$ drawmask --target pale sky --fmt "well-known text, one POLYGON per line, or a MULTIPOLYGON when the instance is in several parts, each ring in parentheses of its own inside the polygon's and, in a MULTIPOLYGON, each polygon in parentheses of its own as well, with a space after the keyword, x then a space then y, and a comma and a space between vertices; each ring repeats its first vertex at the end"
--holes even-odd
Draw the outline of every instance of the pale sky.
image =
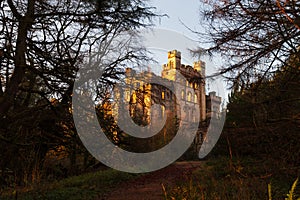
MULTIPOLYGON (((180 1, 164 0, 151 0, 150 4, 157 8, 157 12, 160 14, 167 14, 169 17, 164 17, 157 21, 156 26, 155 34, 146 34, 146 39, 145 41, 155 55, 159 64, 154 66, 151 66, 152 70, 159 74, 161 69, 161 65, 167 62, 167 51, 176 49, 182 52, 182 63, 184 64, 193 65, 193 62, 197 60, 197 58, 192 58, 187 48, 194 49, 200 44, 197 41, 202 38, 196 35, 186 28, 182 23, 183 23, 190 28, 197 31, 204 31, 201 25, 200 16, 199 12, 201 4, 199 0, 185 0, 180 1), (151 41, 148 44, 147 41, 151 41)), ((227 97, 226 84, 222 81, 215 81, 207 80, 207 92, 214 90, 219 95, 226 99, 227 97)), ((205 57, 200 59, 206 61, 206 73, 207 75, 215 73, 221 64, 221 59, 215 58, 211 60, 205 57)))
MULTIPOLYGON (((199 10, 200 4, 199 0, 174 1, 168 0, 150 0, 150 5, 156 7, 157 14, 165 14, 169 16, 163 17, 156 21, 155 33, 146 33, 146 46, 149 46, 157 52, 157 58, 161 65, 167 62, 167 57, 166 53, 171 50, 178 49, 182 54, 183 60, 183 64, 187 64, 192 65, 196 58, 192 58, 189 53, 188 48, 193 49, 198 46, 197 40, 197 36, 185 27, 182 23, 183 23, 192 29, 199 30, 199 10)), ((157 71, 161 69, 153 69, 157 71)))
POLYGON ((192 29, 198 30, 201 29, 199 21, 200 21, 199 13, 200 5, 200 1, 198 0, 184 0, 180 1, 164 0, 151 0, 152 4, 156 7, 158 12, 162 14, 166 14, 170 17, 163 17, 157 24, 158 27, 161 28, 171 29, 180 33, 184 35, 195 39, 195 35, 191 33, 188 29, 184 27, 180 21, 181 21, 186 25, 192 29))

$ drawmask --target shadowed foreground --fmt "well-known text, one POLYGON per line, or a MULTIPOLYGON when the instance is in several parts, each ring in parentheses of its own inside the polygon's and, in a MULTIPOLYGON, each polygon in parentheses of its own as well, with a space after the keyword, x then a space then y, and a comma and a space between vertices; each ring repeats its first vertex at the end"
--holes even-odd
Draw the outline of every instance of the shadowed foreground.
POLYGON ((179 162, 175 163, 170 166, 154 172, 146 174, 136 179, 125 182, 120 185, 114 190, 102 197, 99 197, 97 200, 142 200, 152 200, 163 199, 163 194, 162 183, 166 187, 174 186, 178 183, 182 182, 187 181, 192 174, 192 172, 200 168, 202 162, 198 161, 191 162, 179 162))

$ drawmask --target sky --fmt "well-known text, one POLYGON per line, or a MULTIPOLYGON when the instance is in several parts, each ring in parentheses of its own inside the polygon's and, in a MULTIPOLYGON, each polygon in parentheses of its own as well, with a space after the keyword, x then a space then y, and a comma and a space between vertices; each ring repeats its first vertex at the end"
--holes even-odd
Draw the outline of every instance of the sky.
MULTIPOLYGON (((159 75, 162 68, 161 66, 167 62, 167 52, 176 49, 182 53, 182 64, 193 65, 193 62, 199 60, 199 58, 192 58, 188 49, 194 49, 200 46, 198 40, 201 40, 201 36, 195 34, 190 30, 187 27, 193 30, 204 32, 204 30, 201 24, 201 18, 199 13, 201 5, 200 0, 187 0, 183 1, 161 0, 150 0, 150 5, 156 7, 156 11, 160 14, 167 14, 169 17, 163 17, 156 21, 155 27, 152 32, 148 32, 144 33, 146 46, 153 52, 159 64, 153 64, 150 69, 159 75)), ((226 85, 224 81, 207 80, 207 85, 206 92, 215 91, 226 100, 228 92, 226 89, 226 85)), ((206 74, 209 75, 215 73, 221 64, 221 59, 217 57, 210 59, 207 57, 200 58, 206 62, 206 74)))
POLYGON ((187 26, 192 29, 198 30, 201 29, 200 24, 199 10, 200 8, 200 1, 198 0, 173 1, 171 1, 173 0, 151 0, 151 4, 155 6, 157 8, 157 12, 161 14, 167 14, 168 16, 169 17, 164 17, 155 24, 160 28, 164 28, 173 30, 178 32, 188 37, 194 38, 195 40, 195 35, 191 33, 191 31, 186 28, 180 21, 181 21, 187 26))

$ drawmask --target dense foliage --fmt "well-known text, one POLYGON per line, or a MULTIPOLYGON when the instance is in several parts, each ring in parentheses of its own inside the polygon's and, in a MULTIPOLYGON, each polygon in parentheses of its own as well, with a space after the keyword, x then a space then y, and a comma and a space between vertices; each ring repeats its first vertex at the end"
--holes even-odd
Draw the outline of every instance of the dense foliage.
POLYGON ((0 136, 0 170, 1 176, 0 185, 14 184, 18 185, 40 180, 44 162, 47 155, 58 156, 53 152, 63 151, 71 157, 71 163, 76 169, 76 154, 80 153, 80 144, 73 124, 71 112, 71 100, 74 81, 78 70, 88 58, 91 52, 101 53, 101 60, 97 61, 105 66, 105 72, 99 81, 98 96, 106 92, 111 86, 113 81, 118 79, 126 61, 145 59, 145 55, 142 46, 137 47, 137 29, 151 25, 151 19, 157 15, 153 13, 153 8, 148 6, 144 0, 104 0, 98 1, 90 0, 76 1, 68 0, 64 1, 18 0, 5 0, 0 2, 0 136))
POLYGON ((299 148, 300 140, 299 136, 300 128, 300 76, 299 63, 296 61, 294 67, 283 67, 283 69, 275 73, 275 76, 271 79, 267 79, 261 82, 255 82, 247 88, 241 88, 233 92, 230 97, 230 101, 228 106, 227 125, 224 135, 230 142, 232 150, 235 154, 242 156, 248 155, 272 161, 274 165, 267 170, 275 171, 282 170, 286 173, 289 173, 290 168, 293 173, 296 173, 300 166, 300 153, 299 148))

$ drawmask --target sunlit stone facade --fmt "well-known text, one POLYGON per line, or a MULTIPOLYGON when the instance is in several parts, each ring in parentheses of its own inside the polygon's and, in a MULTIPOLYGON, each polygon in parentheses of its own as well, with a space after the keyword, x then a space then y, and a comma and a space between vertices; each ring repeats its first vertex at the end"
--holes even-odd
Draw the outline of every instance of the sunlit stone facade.
MULTIPOLYGON (((216 92, 211 92, 207 96, 205 90, 205 62, 201 61, 194 62, 193 66, 181 64, 181 54, 178 50, 168 51, 168 62, 162 66, 161 77, 149 71, 145 71, 138 73, 131 68, 127 68, 125 74, 125 86, 122 92, 121 97, 126 104, 132 119, 137 123, 143 125, 147 125, 151 123, 155 126, 155 123, 159 123, 164 116, 166 116, 167 120, 175 117, 183 123, 193 123, 202 124, 210 118, 213 117, 217 117, 220 111, 221 97, 216 96, 216 92), (154 82, 164 82, 165 86, 153 83, 154 82), (195 119, 196 111, 198 111, 199 119, 195 119), (172 91, 177 91, 176 96, 172 91), (181 107, 183 107, 183 113, 181 108, 181 107), (153 106, 155 104, 158 106, 153 106)), ((199 124, 199 132, 203 132, 204 129, 199 124)))

